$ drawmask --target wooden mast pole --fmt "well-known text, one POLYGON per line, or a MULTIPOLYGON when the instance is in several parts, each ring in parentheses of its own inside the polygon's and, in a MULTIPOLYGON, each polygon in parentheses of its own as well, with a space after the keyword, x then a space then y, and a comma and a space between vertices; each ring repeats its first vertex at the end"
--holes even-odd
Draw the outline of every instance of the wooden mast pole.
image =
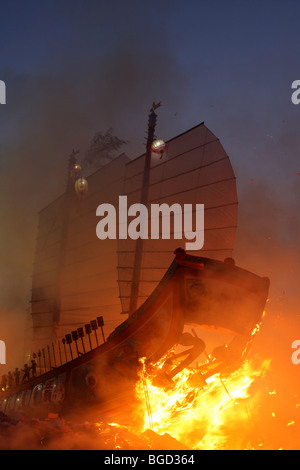
MULTIPOLYGON (((141 199, 140 203, 146 206, 148 202, 149 184, 150 177, 151 157, 151 147, 154 139, 154 135, 157 117, 155 110, 162 105, 160 103, 156 104, 154 102, 150 111, 148 123, 148 134, 146 148, 146 154, 142 187, 141 199)), ((141 266, 142 262, 143 240, 142 238, 138 238, 136 241, 135 255, 132 281, 130 301, 129 308, 129 316, 136 310, 137 306, 139 290, 140 278, 141 266)))
POLYGON ((75 155, 79 152, 73 150, 69 158, 68 165, 68 169, 66 191, 63 197, 64 197, 61 218, 61 229, 59 250, 58 259, 56 293, 54 301, 53 322, 53 330, 52 341, 57 341, 57 333, 61 316, 61 300, 62 294, 63 272, 65 262, 69 221, 71 206, 75 194, 74 187, 74 180, 72 174, 72 169, 76 162, 75 155))

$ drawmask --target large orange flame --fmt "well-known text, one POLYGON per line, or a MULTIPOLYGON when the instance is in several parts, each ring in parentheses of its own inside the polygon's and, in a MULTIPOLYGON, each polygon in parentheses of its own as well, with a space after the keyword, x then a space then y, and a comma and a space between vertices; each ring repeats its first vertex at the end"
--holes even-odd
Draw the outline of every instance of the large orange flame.
POLYGON ((189 449, 219 449, 244 447, 245 443, 240 443, 240 426, 248 426, 251 421, 251 408, 248 400, 250 387, 256 378, 263 375, 269 366, 270 360, 265 360, 257 367, 253 361, 248 360, 244 362, 240 369, 224 377, 219 374, 215 374, 204 383, 199 376, 197 369, 183 369, 167 386, 161 387, 156 384, 157 374, 162 370, 165 359, 151 366, 151 373, 147 373, 145 364, 143 360, 139 379, 136 389, 137 403, 135 417, 136 424, 140 432, 144 432, 148 427, 159 434, 168 433, 189 449))

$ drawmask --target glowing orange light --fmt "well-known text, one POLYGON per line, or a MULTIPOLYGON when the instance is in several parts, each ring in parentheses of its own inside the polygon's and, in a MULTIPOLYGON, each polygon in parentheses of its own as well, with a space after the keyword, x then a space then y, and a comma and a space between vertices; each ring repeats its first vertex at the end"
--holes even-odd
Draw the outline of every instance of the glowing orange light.
MULTIPOLYGON (((264 361, 259 369, 254 368, 250 361, 245 361, 240 369, 225 377, 216 374, 206 380, 206 386, 198 381, 198 386, 195 386, 198 369, 183 369, 173 380, 173 386, 163 388, 155 385, 155 379, 160 371, 166 358, 161 361, 151 365, 151 374, 147 374, 144 361, 142 364, 142 369, 136 389, 137 404, 136 409, 136 425, 139 432, 144 432, 149 428, 161 435, 167 433, 190 449, 219 449, 226 448, 231 431, 226 432, 233 422, 247 420, 248 414, 246 401, 249 396, 249 389, 254 380, 263 373, 269 367, 270 361, 264 361)), ((239 438, 237 430, 235 430, 235 439, 239 438)))

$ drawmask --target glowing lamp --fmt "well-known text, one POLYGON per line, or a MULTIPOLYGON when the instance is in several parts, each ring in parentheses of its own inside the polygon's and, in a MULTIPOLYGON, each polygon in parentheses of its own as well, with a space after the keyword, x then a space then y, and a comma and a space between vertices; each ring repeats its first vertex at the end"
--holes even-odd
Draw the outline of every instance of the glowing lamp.
POLYGON ((161 154, 165 151, 166 147, 166 143, 163 140, 159 139, 158 140, 154 140, 151 146, 151 148, 154 153, 161 154))
POLYGON ((81 164, 75 163, 72 167, 72 174, 75 179, 79 178, 79 177, 81 173, 82 169, 80 165, 81 164))
POLYGON ((75 183, 75 191, 78 196, 81 197, 85 196, 88 190, 88 181, 83 178, 78 178, 75 183))

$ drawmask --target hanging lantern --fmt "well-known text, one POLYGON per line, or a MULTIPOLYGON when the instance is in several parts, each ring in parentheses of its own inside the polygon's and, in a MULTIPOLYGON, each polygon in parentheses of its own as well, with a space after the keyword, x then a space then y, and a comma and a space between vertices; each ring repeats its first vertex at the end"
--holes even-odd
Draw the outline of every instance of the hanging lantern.
POLYGON ((71 168, 72 175, 74 178, 75 179, 79 178, 81 174, 82 169, 80 165, 81 164, 75 163, 76 164, 72 165, 72 170, 71 168))
POLYGON ((78 196, 82 198, 83 197, 85 196, 88 190, 88 181, 83 178, 78 178, 75 183, 75 191, 78 196))
POLYGON ((161 139, 156 139, 158 140, 154 140, 151 146, 152 151, 157 154, 161 154, 161 157, 166 148, 166 143, 161 139))

